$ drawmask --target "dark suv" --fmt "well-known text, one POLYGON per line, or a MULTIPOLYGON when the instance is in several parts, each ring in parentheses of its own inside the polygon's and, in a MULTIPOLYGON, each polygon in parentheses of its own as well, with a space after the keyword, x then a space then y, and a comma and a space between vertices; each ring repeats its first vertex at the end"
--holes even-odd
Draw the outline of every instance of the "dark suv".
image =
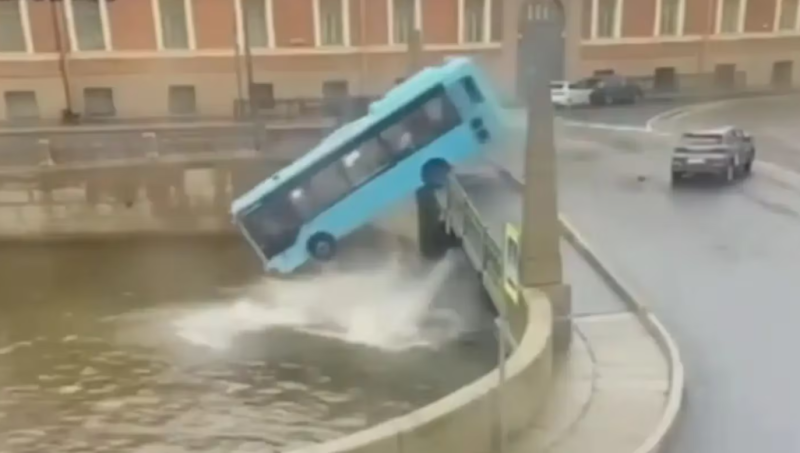
POLYGON ((688 177, 698 175, 710 175, 718 177, 726 182, 730 182, 740 175, 747 175, 751 172, 756 153, 754 140, 749 134, 736 127, 728 126, 719 129, 688 132, 683 134, 678 145, 674 150, 672 159, 671 172, 673 185, 688 177))
POLYGON ((604 75, 591 77, 578 82, 579 86, 588 88, 592 90, 590 97, 590 103, 597 106, 619 104, 631 104, 635 103, 643 97, 643 90, 639 85, 630 79, 619 75, 604 75))

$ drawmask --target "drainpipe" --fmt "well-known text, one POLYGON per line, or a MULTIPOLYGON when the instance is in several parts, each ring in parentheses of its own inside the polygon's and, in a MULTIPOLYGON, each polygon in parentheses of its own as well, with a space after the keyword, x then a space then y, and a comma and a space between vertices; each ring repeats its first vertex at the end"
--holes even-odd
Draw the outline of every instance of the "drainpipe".
POLYGON ((77 114, 74 109, 72 96, 71 81, 68 58, 69 50, 65 45, 63 37, 65 36, 64 32, 63 9, 57 5, 57 0, 50 0, 50 11, 56 46, 59 53, 59 69, 64 91, 65 101, 65 108, 62 114, 62 120, 66 122, 74 122, 77 118, 77 114))

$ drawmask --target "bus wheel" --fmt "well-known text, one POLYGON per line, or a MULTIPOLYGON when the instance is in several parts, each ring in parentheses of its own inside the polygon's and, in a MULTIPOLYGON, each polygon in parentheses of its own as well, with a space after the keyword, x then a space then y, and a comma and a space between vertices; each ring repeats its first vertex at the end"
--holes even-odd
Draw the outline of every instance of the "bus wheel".
POLYGON ((450 171, 450 165, 445 161, 441 159, 434 159, 425 163, 422 169, 422 180, 425 186, 433 188, 442 188, 446 183, 447 178, 450 171))
POLYGON ((308 253, 315 259, 319 261, 329 261, 336 255, 336 241, 332 236, 326 233, 318 233, 310 238, 307 244, 308 253))

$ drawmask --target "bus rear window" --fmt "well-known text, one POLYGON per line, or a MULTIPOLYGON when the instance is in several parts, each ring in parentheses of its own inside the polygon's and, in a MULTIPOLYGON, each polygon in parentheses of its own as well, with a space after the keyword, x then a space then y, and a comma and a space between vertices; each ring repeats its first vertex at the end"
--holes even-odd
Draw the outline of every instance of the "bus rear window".
POLYGON ((718 134, 684 134, 682 138, 683 144, 692 145, 717 145, 723 143, 723 136, 718 134))
POLYGON ((477 85, 472 77, 466 77, 462 79, 465 90, 471 102, 475 104, 483 103, 484 99, 482 94, 477 85))

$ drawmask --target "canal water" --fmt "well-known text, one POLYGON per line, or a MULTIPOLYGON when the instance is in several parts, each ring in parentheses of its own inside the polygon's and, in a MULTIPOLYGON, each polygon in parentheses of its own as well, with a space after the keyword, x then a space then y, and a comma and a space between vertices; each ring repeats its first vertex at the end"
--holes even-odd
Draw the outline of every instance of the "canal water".
POLYGON ((0 452, 197 452, 280 451, 332 439, 405 413, 441 397, 487 372, 496 361, 491 318, 476 279, 461 256, 453 255, 435 264, 407 264, 388 253, 361 267, 290 281, 265 281, 251 255, 236 237, 198 240, 138 240, 53 244, 0 244, 0 452))

